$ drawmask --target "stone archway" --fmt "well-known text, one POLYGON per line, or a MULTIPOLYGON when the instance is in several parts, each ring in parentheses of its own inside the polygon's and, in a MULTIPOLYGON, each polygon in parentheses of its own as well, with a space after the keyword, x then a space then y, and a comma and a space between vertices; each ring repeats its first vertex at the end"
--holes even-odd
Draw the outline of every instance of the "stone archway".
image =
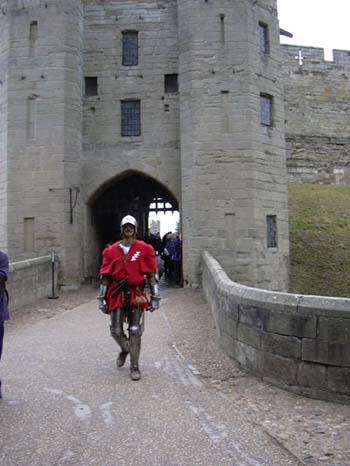
POLYGON ((121 218, 128 214, 134 215, 138 222, 138 236, 143 239, 148 233, 148 220, 150 211, 162 212, 179 210, 179 205, 177 200, 173 194, 163 185, 156 180, 144 174, 134 171, 129 171, 124 173, 120 176, 109 181, 98 190, 90 200, 88 204, 90 211, 90 217, 91 221, 88 227, 88 239, 90 254, 88 268, 94 276, 98 266, 100 254, 106 244, 112 243, 119 239, 120 235, 120 231, 119 227, 121 218))
POLYGON ((124 216, 130 214, 136 218, 139 226, 138 231, 140 237, 144 237, 148 232, 148 218, 151 203, 157 204, 153 209, 160 211, 178 210, 178 202, 168 189, 155 180, 147 176, 134 172, 130 172, 122 177, 117 179, 113 184, 108 186, 97 198, 92 207, 92 211, 95 225, 97 226, 98 234, 102 243, 109 243, 118 240, 120 219, 124 216))

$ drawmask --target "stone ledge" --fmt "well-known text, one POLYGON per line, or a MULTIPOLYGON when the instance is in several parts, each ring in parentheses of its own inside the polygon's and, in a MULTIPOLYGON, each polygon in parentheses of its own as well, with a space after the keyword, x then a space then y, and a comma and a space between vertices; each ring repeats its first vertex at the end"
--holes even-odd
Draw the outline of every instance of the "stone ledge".
POLYGON ((202 253, 202 278, 203 290, 216 323, 221 346, 227 354, 238 361, 242 367, 265 380, 291 391, 312 397, 350 403, 350 299, 315 296, 296 295, 259 289, 238 284, 230 280, 218 262, 207 252, 202 253))
POLYGON ((29 268, 34 267, 38 265, 48 263, 46 262, 51 262, 51 257, 52 256, 48 255, 47 256, 43 256, 35 258, 27 259, 22 261, 14 262, 10 262, 9 267, 9 271, 12 272, 29 268))
MULTIPOLYGON (((39 299, 45 297, 50 296, 52 292, 52 278, 51 255, 28 259, 22 261, 10 262, 9 267, 9 272, 8 289, 10 297, 10 311, 20 308, 33 303, 39 299)), ((55 281, 57 284, 57 267, 55 267, 55 281)))

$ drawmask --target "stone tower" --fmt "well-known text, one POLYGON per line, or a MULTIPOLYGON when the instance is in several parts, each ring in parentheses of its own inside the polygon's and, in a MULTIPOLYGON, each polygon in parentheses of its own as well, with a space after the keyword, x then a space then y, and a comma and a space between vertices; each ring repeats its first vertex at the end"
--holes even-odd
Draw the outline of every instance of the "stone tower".
POLYGON ((184 246, 184 279, 190 285, 200 284, 200 253, 205 249, 210 251, 222 264, 232 278, 240 282, 279 290, 287 287, 288 228, 282 83, 280 77, 279 28, 275 0, 0 0, 0 183, 0 247, 8 251, 12 259, 39 256, 55 250, 60 259, 60 285, 71 285, 96 275, 101 247, 106 240, 114 237, 122 209, 140 209, 142 195, 165 200, 180 209, 184 246), (140 134, 123 135, 123 102, 137 102, 140 134), (130 33, 137 42, 137 62, 124 63, 124 37, 130 33), (126 190, 131 197, 118 202, 126 190))
POLYGON ((58 253, 66 282, 79 281, 81 272, 79 239, 81 233, 78 221, 72 226, 69 220, 69 204, 70 188, 80 183, 82 119, 82 29, 83 21, 81 0, 9 0, 2 2, 1 20, 2 76, 3 85, 1 102, 4 110, 1 120, 2 137, 1 150, 3 170, 0 177, 6 176, 6 198, 1 197, 1 225, 7 225, 5 234, 1 236, 1 247, 8 250, 11 258, 24 258, 46 253, 53 249, 58 253))
POLYGON ((178 0, 181 162, 182 178, 182 219, 184 231, 184 269, 189 281, 198 281, 199 265, 199 250, 208 249, 219 260, 231 277, 240 282, 275 289, 285 289, 287 281, 288 240, 287 197, 284 138, 283 88, 280 76, 279 27, 275 0, 178 0), (261 122, 261 105, 272 103, 272 121, 261 122), (268 246, 267 222, 272 229, 277 228, 277 239, 268 246))

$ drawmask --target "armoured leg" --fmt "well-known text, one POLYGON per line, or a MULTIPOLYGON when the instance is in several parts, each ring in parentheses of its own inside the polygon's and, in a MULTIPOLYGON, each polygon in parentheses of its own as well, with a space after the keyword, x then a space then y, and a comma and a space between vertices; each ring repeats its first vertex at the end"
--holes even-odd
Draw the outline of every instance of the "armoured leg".
POLYGON ((141 321, 142 311, 138 309, 133 309, 130 313, 129 339, 130 357, 130 373, 132 380, 139 380, 141 376, 139 369, 139 358, 141 347, 141 338, 142 332, 140 323, 141 321))
POLYGON ((116 342, 118 343, 122 350, 119 355, 117 361, 117 366, 121 368, 124 364, 127 356, 129 352, 129 343, 123 329, 123 312, 122 308, 118 308, 111 313, 111 323, 110 327, 111 335, 116 342))

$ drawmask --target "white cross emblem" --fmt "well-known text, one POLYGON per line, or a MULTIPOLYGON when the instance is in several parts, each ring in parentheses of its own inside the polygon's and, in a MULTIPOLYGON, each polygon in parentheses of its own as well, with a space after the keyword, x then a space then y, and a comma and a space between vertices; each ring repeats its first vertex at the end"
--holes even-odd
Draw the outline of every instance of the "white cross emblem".
POLYGON ((298 56, 295 56, 295 59, 298 59, 299 65, 300 66, 302 66, 304 63, 305 56, 303 54, 302 49, 299 49, 298 54, 298 56))

